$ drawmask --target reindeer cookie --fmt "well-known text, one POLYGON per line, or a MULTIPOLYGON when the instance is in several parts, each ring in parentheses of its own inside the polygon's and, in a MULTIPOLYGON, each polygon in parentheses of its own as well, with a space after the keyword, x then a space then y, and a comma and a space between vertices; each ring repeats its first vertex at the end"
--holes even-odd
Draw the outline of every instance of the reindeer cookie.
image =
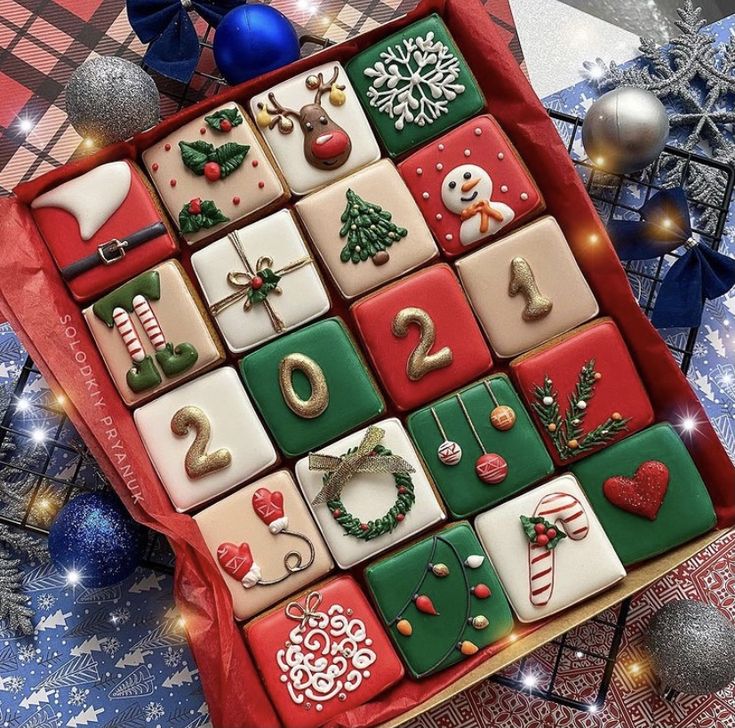
POLYGON ((251 109, 256 121, 294 193, 302 196, 380 158, 380 150, 352 86, 342 66, 338 62, 320 66, 274 87, 251 100, 251 109))

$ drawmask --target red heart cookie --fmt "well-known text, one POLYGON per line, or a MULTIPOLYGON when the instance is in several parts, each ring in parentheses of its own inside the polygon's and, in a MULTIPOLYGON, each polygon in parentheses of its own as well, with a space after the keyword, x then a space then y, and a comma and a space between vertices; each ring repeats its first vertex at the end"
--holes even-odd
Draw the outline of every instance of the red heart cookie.
POLYGON ((217 552, 217 556, 220 564, 225 571, 234 578, 241 581, 248 573, 253 565, 253 557, 248 543, 244 542, 238 546, 232 543, 226 542, 219 545, 217 552))
POLYGON ((669 470, 664 463, 657 461, 648 461, 641 464, 637 469, 633 478, 618 476, 608 478, 603 485, 603 492, 606 498, 614 505, 622 509, 649 519, 655 520, 668 488, 669 478, 669 470))

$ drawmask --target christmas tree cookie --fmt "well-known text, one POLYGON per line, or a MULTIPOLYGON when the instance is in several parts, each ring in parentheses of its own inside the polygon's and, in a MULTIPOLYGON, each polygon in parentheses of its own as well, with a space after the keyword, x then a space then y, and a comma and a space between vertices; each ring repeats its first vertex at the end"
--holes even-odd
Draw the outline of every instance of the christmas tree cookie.
POLYGON ((351 60, 347 67, 349 76, 384 146, 392 157, 401 154, 435 137, 481 110, 484 105, 484 98, 468 66, 439 16, 430 15, 370 47, 351 60))
POLYGON ((626 572, 587 499, 573 475, 564 474, 508 502, 479 515, 475 521, 476 531, 498 574, 513 609, 521 622, 531 622, 557 613, 607 588, 623 578, 626 572))
POLYGON ((512 357, 524 352, 595 317, 598 312, 597 302, 575 260, 558 223, 549 215, 526 226, 493 244, 482 248, 458 261, 457 268, 463 286, 495 353, 501 357, 512 357))
POLYGON ((391 418, 351 434, 338 441, 311 453, 296 463, 296 477, 338 566, 347 569, 412 536, 443 519, 444 514, 416 452, 399 419, 391 418))
POLYGON ((513 628, 513 617, 497 576, 469 524, 462 522, 447 527, 431 536, 368 567, 365 571, 366 581, 379 612, 397 648, 413 677, 421 678, 451 666, 509 635, 513 628))
POLYGON ((139 404, 220 363, 225 356, 210 323, 205 316, 202 303, 178 262, 169 261, 139 275, 84 309, 83 314, 112 379, 125 403, 130 406, 139 404))
POLYGON ((715 525, 716 519, 708 492, 684 444, 670 424, 660 423, 575 464, 572 469, 585 491, 622 562, 627 565, 653 557, 712 529, 715 525))
POLYGON ((230 234, 191 255, 191 263, 211 312, 229 349, 235 353, 240 353, 278 336, 327 312, 331 303, 316 267, 290 210, 282 210, 230 234))
POLYGON ((332 567, 331 557, 291 474, 284 469, 256 481, 201 511, 194 518, 232 596, 234 616, 240 620, 249 618, 328 573, 332 567))
POLYGON ((285 728, 317 728, 341 713, 355 708, 370 700, 403 677, 403 667, 370 604, 353 578, 344 575, 316 585, 246 625, 245 632, 246 640, 270 698, 285 728))
POLYGON ((516 151, 492 116, 484 115, 472 119, 416 152, 399 165, 399 170, 441 247, 450 256, 461 254, 484 241, 501 235, 533 218, 544 209, 544 202, 536 185, 516 151))
POLYGON ((334 62, 321 65, 275 86, 251 100, 251 110, 258 126, 294 193, 298 195, 306 194, 349 174, 353 171, 380 158, 380 151, 351 83, 341 63, 334 62))
POLYGON ((518 395, 505 375, 498 375, 483 380, 410 415, 407 422, 408 429, 445 503, 455 517, 465 517, 504 500, 553 472, 553 464, 540 437, 518 395))
POLYGON ((253 477, 277 461, 277 455, 234 368, 223 367, 200 377, 135 410, 134 415, 135 423, 151 460, 176 510, 182 512, 193 509, 253 477))
POLYGON ((429 230, 408 190, 390 161, 382 160, 297 202, 296 208, 318 253, 344 297, 353 298, 421 265, 436 256, 438 252, 429 230))
POLYGON ((37 197, 30 203, 33 218, 74 298, 78 301, 85 302, 100 295, 176 253, 177 249, 165 216, 138 167, 127 159, 101 165, 52 189, 37 197))
POLYGON ((340 319, 332 318, 314 324, 273 341, 241 360, 242 376, 263 418, 280 448, 289 456, 300 455, 381 414, 384 410, 384 403, 354 342, 340 319))
POLYGON ((289 198, 289 191, 265 150, 245 111, 236 103, 230 102, 184 125, 159 141, 143 152, 143 162, 170 216, 187 242, 193 244, 220 237, 226 231, 262 216, 289 198))
POLYGON ((575 461, 628 436, 652 423, 653 415, 651 404, 623 339, 615 323, 609 319, 599 319, 511 361, 511 373, 556 464, 561 465, 575 461))
POLYGON ((458 281, 449 266, 442 264, 418 272, 358 301, 351 309, 361 338, 389 396, 400 410, 408 410, 444 394, 489 370, 492 365, 490 353, 458 281))

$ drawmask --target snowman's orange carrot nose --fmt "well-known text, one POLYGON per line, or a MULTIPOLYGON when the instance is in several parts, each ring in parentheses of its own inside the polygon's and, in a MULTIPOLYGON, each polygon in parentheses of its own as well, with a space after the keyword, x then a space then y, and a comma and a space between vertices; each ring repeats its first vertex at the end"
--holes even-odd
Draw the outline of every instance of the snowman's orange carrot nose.
POLYGON ((461 189, 462 192, 465 193, 471 190, 480 182, 480 178, 473 178, 462 184, 461 189))

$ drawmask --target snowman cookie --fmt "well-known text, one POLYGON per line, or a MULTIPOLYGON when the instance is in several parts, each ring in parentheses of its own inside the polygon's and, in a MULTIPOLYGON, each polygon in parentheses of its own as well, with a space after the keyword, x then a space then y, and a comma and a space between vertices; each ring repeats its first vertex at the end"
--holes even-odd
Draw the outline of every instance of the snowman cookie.
POLYGON ((399 171, 422 212, 440 246, 450 256, 458 255, 486 240, 504 233, 531 219, 544 209, 544 202, 538 189, 517 153, 493 118, 487 114, 473 119, 421 149, 400 164, 399 171))

